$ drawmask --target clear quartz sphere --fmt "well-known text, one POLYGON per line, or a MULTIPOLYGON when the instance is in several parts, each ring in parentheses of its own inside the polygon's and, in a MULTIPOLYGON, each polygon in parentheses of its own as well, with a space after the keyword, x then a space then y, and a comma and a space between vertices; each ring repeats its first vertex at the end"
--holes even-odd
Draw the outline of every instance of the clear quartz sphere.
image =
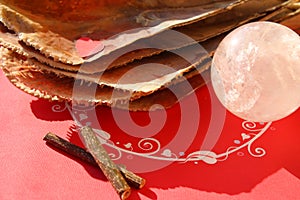
POLYGON ((212 62, 211 73, 212 84, 215 92, 220 101, 230 112, 243 119, 256 122, 266 122, 278 120, 287 116, 299 108, 300 104, 300 36, 292 30, 280 24, 269 22, 254 22, 242 26, 229 33, 222 41, 219 45, 216 51, 212 62))

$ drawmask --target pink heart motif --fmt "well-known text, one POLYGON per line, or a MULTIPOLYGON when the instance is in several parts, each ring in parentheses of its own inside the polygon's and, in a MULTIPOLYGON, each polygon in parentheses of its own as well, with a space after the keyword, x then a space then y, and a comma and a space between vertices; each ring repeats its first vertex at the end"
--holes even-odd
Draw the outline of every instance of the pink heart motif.
POLYGON ((131 149, 132 145, 131 143, 126 143, 128 144, 124 144, 125 147, 129 149, 130 147, 131 149))
POLYGON ((104 49, 104 45, 103 45, 102 41, 99 41, 93 40, 87 37, 82 37, 75 41, 75 46, 78 53, 81 57, 86 57, 91 56, 97 53, 102 51, 104 49))
POLYGON ((241 134, 242 138, 243 141, 250 138, 250 135, 243 133, 241 134))
POLYGON ((166 149, 162 152, 161 156, 162 155, 166 157, 171 157, 172 155, 172 153, 170 149, 166 149))
POLYGON ((79 114, 80 121, 87 119, 89 117, 85 114, 81 113, 82 114, 79 114))

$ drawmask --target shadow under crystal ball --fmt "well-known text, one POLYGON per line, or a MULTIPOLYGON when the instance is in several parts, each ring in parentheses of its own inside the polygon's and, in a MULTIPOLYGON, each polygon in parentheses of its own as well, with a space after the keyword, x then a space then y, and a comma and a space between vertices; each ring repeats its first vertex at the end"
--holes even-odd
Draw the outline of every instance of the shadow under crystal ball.
POLYGON ((211 73, 212 85, 217 96, 223 105, 232 113, 243 119, 258 122, 265 122, 278 120, 287 116, 299 108, 300 104, 300 39, 299 35, 290 29, 280 24, 269 22, 254 22, 242 26, 234 30, 223 39, 216 51, 212 62, 211 73))

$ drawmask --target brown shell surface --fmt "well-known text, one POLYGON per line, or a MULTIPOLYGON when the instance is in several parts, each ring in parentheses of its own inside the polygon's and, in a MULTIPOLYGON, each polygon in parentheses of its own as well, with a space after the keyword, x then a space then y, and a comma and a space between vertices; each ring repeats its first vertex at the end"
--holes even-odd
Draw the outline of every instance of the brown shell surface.
MULTIPOLYGON (((118 51, 125 51, 123 50, 119 50, 107 56, 103 59, 98 59, 97 61, 90 63, 84 63, 84 68, 80 68, 80 65, 69 65, 61 62, 57 62, 50 58, 45 56, 39 52, 27 46, 23 45, 23 49, 30 57, 34 57, 41 62, 50 65, 50 66, 68 71, 78 71, 79 69, 83 73, 95 73, 103 71, 105 69, 109 69, 113 67, 120 66, 133 61, 134 60, 138 60, 146 56, 149 56, 161 53, 164 50, 168 50, 188 45, 186 41, 178 42, 175 37, 173 40, 167 32, 162 33, 141 41, 133 43, 129 49, 138 49, 134 51, 124 50, 129 52, 124 54, 124 53, 118 51), (157 41, 164 44, 164 49, 140 48, 144 46, 151 46, 157 41), (162 41, 156 38, 168 38, 169 40, 162 41), (121 53, 121 57, 117 55, 121 53)), ((274 9, 282 6, 282 0, 271 0, 263 2, 256 0, 245 2, 233 6, 225 12, 222 12, 204 19, 196 23, 175 29, 191 37, 196 41, 204 41, 210 38, 232 29, 238 26, 263 15, 265 15, 266 10, 274 9)), ((58 38, 53 41, 60 44, 65 44, 58 38)), ((46 47, 52 46, 49 41, 41 43, 47 43, 46 47)), ((64 46, 68 47, 68 45, 61 45, 56 47, 60 50, 60 46, 64 46)), ((2 40, 2 46, 5 40, 2 40)), ((38 37, 34 37, 36 41, 38 37)), ((47 50, 48 54, 49 57, 49 50, 47 50)), ((59 53, 59 50, 54 51, 59 53)))
MULTIPOLYGON (((132 1, 103 2, 97 5, 95 1, 89 1, 85 2, 92 7, 77 5, 67 1, 58 1, 56 5, 62 8, 74 5, 74 8, 61 10, 54 6, 52 1, 44 1, 45 7, 41 7, 40 2, 32 1, 27 5, 25 1, 2 1, 0 12, 2 22, 10 29, 15 31, 21 40, 38 50, 43 54, 51 57, 55 60, 68 64, 81 64, 83 61, 76 51, 74 41, 81 36, 88 36, 98 40, 102 40, 105 47, 101 54, 107 55, 114 51, 130 44, 140 39, 149 37, 169 28, 179 26, 185 25, 222 11, 231 4, 239 1, 230 0, 218 1, 204 5, 201 1, 184 2, 180 0, 181 4, 188 7, 176 7, 168 5, 159 1, 157 5, 144 1, 132 1), (155 17, 155 25, 146 27, 137 20, 140 14, 150 10, 148 9, 154 9, 151 14, 152 18, 156 8, 159 15, 155 17), (84 15, 90 15, 88 18, 84 15), (52 11, 56 11, 55 15, 52 11)), ((78 1, 78 5, 84 2, 78 1)))
MULTIPOLYGON (((158 104, 166 108, 170 107, 197 88, 205 84, 202 76, 208 76, 211 57, 218 44, 228 31, 249 21, 267 20, 279 22, 299 31, 299 1, 270 0, 264 1, 253 0, 243 1, 216 1, 207 5, 208 1, 201 1, 206 5, 201 5, 196 1, 181 1, 186 7, 178 8, 179 1, 175 1, 173 7, 169 1, 125 1, 104 1, 101 8, 96 6, 94 11, 86 14, 83 18, 77 10, 77 6, 85 10, 94 9, 86 6, 94 5, 92 1, 83 2, 75 0, 75 7, 63 14, 60 7, 54 7, 53 1, 45 0, 50 9, 43 14, 43 7, 37 6, 35 14, 27 5, 15 0, 9 1, 0 1, 0 10, 3 25, 0 25, 0 51, 1 67, 5 74, 12 83, 24 91, 35 96, 51 100, 82 102, 91 102, 100 105, 106 105, 135 111, 153 109, 153 104, 158 104), (129 40, 124 43, 116 45, 94 61, 90 62, 79 57, 74 46, 74 41, 76 34, 85 32, 89 26, 93 28, 87 33, 89 37, 101 38, 98 34, 102 26, 101 34, 110 36, 116 33, 120 33, 128 28, 148 28, 159 27, 160 31, 147 35, 138 35, 136 39, 129 36, 129 40), (175 30, 191 37, 204 48, 194 53, 196 44, 184 42, 171 43, 177 38, 170 38, 164 43, 165 47, 161 49, 149 48, 140 48, 151 44, 169 36, 166 27, 171 27, 175 30), (178 22, 177 19, 190 19, 184 22, 163 27, 158 26, 167 22, 178 22), (184 58, 193 55, 191 62, 187 62, 184 58), (132 20, 133 16, 139 16, 139 22, 132 20), (83 88, 73 93, 75 87, 83 88), (113 20, 111 14, 116 14, 115 18, 117 22, 113 20), (113 25, 117 28, 109 30, 108 28, 113 25), (100 24, 99 15, 104 20, 100 24), (119 22, 127 26, 117 26, 119 22), (155 21, 154 16, 158 16, 159 20, 155 21), (162 5, 167 8, 158 9, 162 5), (94 89, 94 93, 90 93, 90 89, 94 89), (187 83, 193 87, 186 87, 187 83), (124 15, 129 17, 123 20, 124 15), (102 14, 97 12, 102 9, 102 14), (200 7, 204 8, 200 13, 200 7), (175 90, 177 97, 173 94, 175 90), (133 51, 129 49, 138 49, 133 51), (186 12, 190 11, 191 15, 186 12)), ((64 8, 69 6, 63 0, 61 6, 64 8)), ((34 0, 32 5, 38 4, 34 0)))
MULTIPOLYGON (((194 47, 194 45, 172 52, 165 52, 159 55, 144 59, 139 62, 133 62, 126 66, 106 71, 103 73, 90 74, 76 73, 61 70, 50 67, 47 65, 37 61, 32 55, 30 51, 26 51, 14 35, 7 33, 0 33, 0 45, 3 41, 2 47, 3 46, 13 51, 26 57, 28 63, 32 63, 37 68, 45 72, 51 72, 60 76, 65 76, 82 80, 88 82, 92 82, 96 83, 101 87, 105 86, 114 88, 114 89, 127 91, 132 93, 131 99, 135 99, 145 95, 151 94, 157 90, 170 84, 176 79, 180 77, 185 73, 191 70, 202 62, 205 58, 210 58, 205 49, 198 46, 194 47), (189 63, 181 57, 192 57, 189 63)), ((201 69, 202 71, 207 69, 201 69)))
MULTIPOLYGON (((85 63, 84 73, 96 73, 114 67, 120 66, 138 59, 160 53, 164 50, 169 50, 178 48, 189 45, 186 41, 179 42, 175 39, 169 38, 170 34, 163 32, 169 26, 161 27, 162 34, 154 34, 147 35, 149 31, 140 31, 140 34, 126 32, 113 38, 105 38, 103 42, 106 46, 100 57, 96 59, 83 60, 76 51, 74 41, 81 35, 89 36, 96 39, 104 39, 99 37, 106 35, 97 31, 92 31, 84 32, 87 28, 84 26, 90 26, 94 28, 103 26, 101 30, 104 31, 116 30, 121 26, 117 25, 112 28, 103 25, 98 21, 93 24, 88 25, 91 21, 84 21, 77 25, 78 21, 71 21, 78 15, 74 15, 76 8, 69 12, 63 13, 60 21, 54 21, 59 19, 47 13, 43 15, 40 13, 42 9, 41 5, 37 5, 37 10, 33 16, 29 8, 25 11, 26 6, 21 4, 17 7, 15 1, 9 2, 5 1, 3 2, 19 11, 19 13, 11 9, 6 6, 2 6, 2 20, 5 25, 19 34, 19 38, 27 44, 37 49, 49 59, 53 59, 60 62, 47 62, 55 67, 70 71, 78 69, 81 66, 73 67, 68 64, 79 65, 85 63), (155 42, 164 43, 166 44, 160 48, 140 48, 143 47, 151 47, 155 42), (128 37, 129 42, 125 45, 126 41, 125 36, 128 37), (68 25, 69 21, 74 26, 73 28, 68 25), (161 38, 168 38, 168 40, 161 41, 161 38), (45 20, 43 16, 49 17, 45 20), (118 42, 118 38, 123 38, 118 42), (139 40, 146 37, 147 39, 139 40), (33 20, 29 19, 29 15, 33 20), (66 16, 66 20, 62 19, 66 16), (133 51, 130 49, 138 49, 133 51), (88 61, 93 60, 93 62, 88 61)), ((193 16, 201 10, 201 17, 184 24, 184 26, 176 25, 173 30, 181 32, 199 42, 215 36, 256 18, 263 14, 267 10, 273 9, 283 5, 287 1, 281 0, 269 0, 264 2, 257 0, 249 1, 220 1, 204 6, 205 2, 200 3, 202 8, 194 7, 183 8, 184 12, 189 13, 193 16), (196 10, 192 13, 190 9, 196 10)), ((175 20, 177 15, 182 16, 182 11, 167 8, 158 10, 159 12, 166 12, 168 16, 172 16, 175 20)), ((159 3, 144 4, 136 2, 132 4, 144 9, 149 8, 153 9, 159 3)), ((194 6, 196 1, 188 3, 180 1, 185 5, 194 6)), ((136 22, 130 21, 121 23, 133 23, 137 27, 141 27, 136 22)), ((110 19, 107 10, 105 14, 98 14, 102 17, 106 16, 110 19)), ((118 3, 108 3, 108 5, 118 7, 118 3)), ((124 4, 123 9, 117 8, 118 12, 124 12, 124 4)), ((114 25, 115 21, 113 19, 108 25, 114 25)), ((157 19, 158 17, 152 13, 152 18, 157 19)), ((50 10, 52 9, 57 10, 52 6, 48 6, 50 10)), ((94 20, 97 19, 97 15, 91 18, 94 20)), ((98 7, 102 11, 105 7, 98 7)), ((168 4, 160 2, 163 6, 168 4)), ((67 7, 67 2, 62 3, 67 7)), ((117 34, 112 32, 111 36, 117 34)), ((153 27, 144 27, 148 29, 153 27)))
POLYGON ((192 44, 196 42, 202 42, 219 35, 248 22, 259 18, 266 15, 270 9, 277 9, 285 5, 286 1, 280 0, 269 0, 263 2, 259 0, 250 0, 252 1, 240 2, 222 12, 211 15, 194 23, 183 26, 172 28, 174 30, 187 36, 192 40, 188 41, 184 40, 178 40, 178 36, 171 33, 167 30, 147 38, 135 42, 117 50, 105 56, 103 56, 94 60, 89 58, 84 64, 85 66, 84 73, 94 73, 108 69, 124 65, 135 60, 139 60, 143 58, 159 54, 164 51, 172 50, 184 47, 192 44), (156 46, 161 48, 144 48, 147 47, 154 47, 156 46), (130 49, 138 49, 132 51, 130 49), (122 52, 130 52, 126 54, 122 52), (92 63, 88 60, 93 60, 92 63))
MULTIPOLYGON (((288 19, 283 21, 282 24, 289 27, 290 28, 294 30, 299 34, 300 34, 300 15, 295 15, 297 16, 294 16, 288 19)), ((299 11, 300 13, 300 10, 299 11)))
POLYGON ((204 84, 202 77, 196 69, 186 75, 187 79, 192 87, 186 87, 186 81, 184 80, 173 86, 172 92, 167 88, 133 101, 129 101, 130 94, 123 91, 114 90, 113 88, 96 86, 95 92, 91 94, 87 89, 92 86, 88 83, 83 83, 83 89, 77 90, 75 95, 76 99, 74 99, 73 91, 75 83, 73 78, 67 77, 60 77, 53 73, 44 73, 33 65, 27 62, 25 57, 2 47, 0 49, 1 67, 7 77, 15 86, 32 95, 40 98, 44 98, 49 100, 70 101, 77 103, 95 103, 98 105, 103 105, 112 106, 124 109, 128 109, 134 111, 145 111, 151 109, 156 109, 151 106, 157 104, 158 104, 166 108, 169 108, 186 95, 204 84), (176 90, 178 93, 176 97, 173 93, 176 90))

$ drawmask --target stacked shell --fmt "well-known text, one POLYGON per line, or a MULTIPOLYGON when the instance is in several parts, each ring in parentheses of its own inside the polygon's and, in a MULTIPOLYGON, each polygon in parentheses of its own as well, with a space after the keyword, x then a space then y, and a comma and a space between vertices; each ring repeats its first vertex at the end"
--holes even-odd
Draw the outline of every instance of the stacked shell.
POLYGON ((165 108, 169 108, 182 98, 204 84, 209 72, 211 58, 221 39, 231 30, 241 25, 252 21, 265 20, 281 22, 294 17, 299 13, 299 1, 291 0, 253 0, 175 1, 166 1, 154 0, 140 1, 132 0, 104 1, 92 0, 86 1, 80 0, 54 1, 50 0, 38 1, 0 0, 0 16, 1 24, 0 41, 1 67, 7 77, 15 86, 32 95, 50 100, 69 101, 80 103, 93 103, 137 111, 153 109, 153 105, 160 105, 165 108), (81 48, 91 48, 87 46, 78 46, 79 41, 86 41, 82 38, 87 38, 96 44, 86 55, 80 54, 81 48))

